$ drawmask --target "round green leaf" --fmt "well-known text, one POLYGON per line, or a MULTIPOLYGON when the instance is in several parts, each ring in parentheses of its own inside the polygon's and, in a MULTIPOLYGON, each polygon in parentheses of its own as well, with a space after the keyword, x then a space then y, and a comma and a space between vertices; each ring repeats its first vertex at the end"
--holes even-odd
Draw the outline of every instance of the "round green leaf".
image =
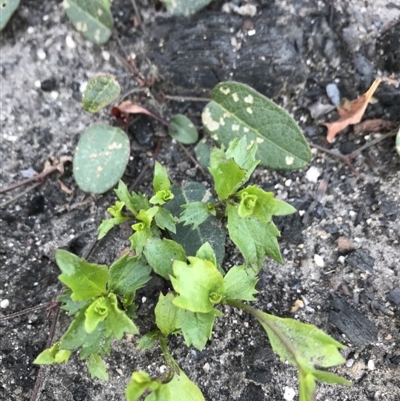
POLYGON ((130 151, 130 147, 129 140, 125 132, 120 129, 103 124, 98 124, 90 127, 83 133, 78 143, 74 157, 73 164, 73 171, 76 182, 81 189, 88 192, 99 193, 104 193, 118 183, 124 172, 129 159, 130 151))
POLYGON ((12 15, 18 7, 20 3, 20 0, 2 0, 0 4, 0 30, 2 30, 6 25, 12 15))
POLYGON ((193 124, 185 115, 177 114, 171 119, 170 123, 170 127, 168 132, 171 137, 184 144, 192 144, 198 142, 198 134, 197 130, 193 124))
POLYGON ((105 0, 64 0, 63 5, 67 16, 75 28, 88 40, 96 44, 105 44, 111 35, 113 27, 113 20, 110 8, 105 0))
POLYGON ((399 130, 396 137, 396 149, 399 155, 400 155, 400 128, 399 130))
POLYGON ((91 79, 88 83, 82 97, 82 105, 85 110, 91 113, 95 113, 104 107, 108 105, 118 98, 120 91, 120 87, 114 76, 107 74, 102 74, 91 79))
POLYGON ((255 158, 260 160, 260 165, 273 169, 293 170, 305 167, 311 159, 311 152, 302 132, 291 116, 284 110, 267 98, 246 85, 234 82, 224 82, 217 85, 212 92, 212 101, 206 105, 202 114, 202 120, 207 133, 218 143, 228 147, 230 142, 236 138, 246 136, 248 143, 258 143, 258 148, 255 158))
POLYGON ((191 1, 185 0, 161 0, 165 5, 168 11, 175 15, 181 15, 188 16, 195 13, 209 4, 213 0, 189 0, 191 1))

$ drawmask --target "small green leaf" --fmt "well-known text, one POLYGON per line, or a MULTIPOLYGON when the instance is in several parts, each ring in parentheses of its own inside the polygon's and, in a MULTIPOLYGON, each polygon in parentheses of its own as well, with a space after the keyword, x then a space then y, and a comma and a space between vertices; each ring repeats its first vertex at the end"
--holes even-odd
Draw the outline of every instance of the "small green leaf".
POLYGON ((157 326, 163 335, 167 337, 170 334, 176 330, 177 326, 177 317, 179 310, 172 302, 175 296, 170 292, 165 297, 161 292, 160 294, 158 302, 155 308, 155 314, 156 322, 157 326))
POLYGON ((280 234, 273 222, 266 223, 253 216, 243 218, 239 216, 238 207, 234 205, 228 204, 226 211, 228 219, 227 227, 228 225, 229 236, 243 255, 247 264, 250 265, 257 273, 263 267, 265 259, 267 255, 276 261, 282 263, 282 258, 277 240, 277 238, 280 234))
POLYGON ((111 293, 108 297, 110 305, 110 310, 106 322, 106 327, 108 332, 113 333, 116 339, 120 340, 125 333, 132 334, 140 334, 136 326, 132 321, 126 314, 125 312, 118 308, 118 301, 115 294, 111 293))
POLYGON ((128 188, 124 182, 120 181, 119 182, 118 188, 114 190, 119 200, 125 204, 125 207, 133 213, 133 215, 137 215, 141 209, 146 210, 150 207, 146 196, 142 195, 141 193, 129 192, 128 188))
POLYGON ((240 168, 236 162, 232 159, 227 160, 223 160, 225 154, 221 149, 214 148, 211 154, 210 165, 209 170, 213 177, 216 191, 220 200, 224 200, 236 192, 241 185, 245 176, 246 172, 245 170, 240 168), (220 156, 222 151, 223 157, 220 156))
POLYGON ((132 374, 131 380, 125 392, 126 397, 127 401, 136 401, 148 390, 154 391, 162 385, 159 381, 151 379, 149 375, 146 372, 140 371, 132 374))
POLYGON ((110 308, 108 299, 103 297, 99 297, 94 302, 89 305, 85 312, 85 330, 87 333, 91 333, 97 328, 98 324, 104 321, 107 317, 110 311, 110 308))
POLYGON ((181 328, 186 344, 188 347, 192 345, 196 348, 201 351, 203 350, 208 340, 211 339, 212 331, 216 317, 222 316, 221 312, 215 309, 212 310, 208 313, 197 313, 182 309, 179 309, 177 320, 177 328, 181 328))
POLYGON ((0 30, 2 30, 6 25, 12 15, 18 7, 20 3, 20 0, 2 0, 0 6, 0 30))
POLYGON ((100 355, 97 353, 93 353, 92 355, 91 353, 88 363, 88 368, 92 379, 97 378, 107 381, 109 378, 108 372, 104 362, 100 355))
POLYGON ((192 202, 181 206, 185 209, 184 210, 181 215, 179 221, 181 223, 185 226, 192 224, 192 229, 194 230, 201 224, 207 220, 210 215, 216 216, 215 206, 211 203, 199 202, 192 202))
POLYGON ((224 290, 224 282, 221 274, 213 263, 194 257, 188 257, 190 264, 188 265, 184 262, 178 261, 174 261, 173 266, 173 276, 171 276, 171 281, 175 291, 179 294, 173 301, 174 305, 180 308, 189 310, 193 312, 207 313, 212 311, 215 304, 221 301, 224 290))
POLYGON ((185 0, 161 0, 165 5, 168 11, 175 15, 181 15, 188 16, 195 13, 203 8, 209 4, 213 0, 189 0, 191 1, 185 0))
POLYGON ((272 216, 279 216, 291 214, 296 212, 296 209, 287 203, 281 200, 275 198, 273 192, 267 192, 256 186, 248 186, 237 193, 235 196, 241 200, 238 212, 241 217, 245 217, 244 212, 241 208, 245 210, 250 211, 249 215, 256 217, 266 223, 270 223, 272 216), (254 202, 251 212, 247 204, 245 203, 252 199, 254 202))
POLYGON ((87 300, 105 293, 106 291, 106 284, 108 276, 108 266, 92 264, 67 251, 58 249, 56 252, 56 262, 63 274, 59 275, 59 280, 72 290, 71 297, 72 301, 78 301, 87 300))
POLYGON ((155 164, 153 183, 153 188, 155 193, 159 192, 160 191, 168 191, 170 188, 170 183, 167 172, 166 168, 156 161, 155 164))
POLYGON ((194 150, 195 152, 196 158, 199 164, 205 169, 209 168, 211 152, 211 147, 207 141, 207 138, 203 138, 203 139, 199 141, 194 150))
POLYGON ((91 113, 96 113, 103 108, 107 106, 117 99, 120 94, 120 87, 114 76, 107 74, 102 74, 90 79, 83 93, 82 98, 82 105, 85 110, 91 113))
POLYGON ((253 301, 255 300, 254 296, 258 291, 254 288, 258 280, 253 270, 248 269, 244 266, 233 266, 227 273, 224 278, 225 288, 224 298, 231 299, 253 301))
MULTIPOLYGON (((218 264, 222 264, 225 253, 225 243, 226 233, 218 219, 214 216, 210 216, 205 222, 201 224, 194 230, 180 223, 176 225, 176 234, 170 233, 172 239, 181 244, 185 250, 186 254, 192 256, 196 255, 197 250, 208 240, 216 255, 218 264)), ((191 182, 181 187, 172 187, 175 198, 168 203, 165 207, 170 210, 174 217, 178 218, 182 211, 181 206, 193 202, 201 201, 202 202, 213 202, 212 196, 205 186, 196 182, 191 182)))
POLYGON ((246 136, 250 143, 257 142, 258 148, 256 156, 261 165, 273 169, 291 170, 305 167, 311 159, 311 152, 302 132, 296 123, 288 113, 271 101, 246 85, 234 82, 224 82, 217 85, 212 92, 212 101, 205 106, 202 116, 202 121, 207 132, 217 143, 227 146, 234 138, 246 136))
POLYGON ((113 25, 113 20, 110 8, 105 2, 105 0, 64 0, 63 5, 67 16, 75 28, 88 40, 96 44, 103 44, 108 41, 112 33, 113 25))
POLYGON ((130 151, 130 147, 129 140, 125 132, 120 129, 103 124, 98 124, 90 127, 83 133, 78 143, 75 153, 73 163, 73 169, 74 177, 79 187, 84 191, 96 193, 104 193, 115 185, 122 176, 124 172, 129 159, 130 151))
MULTIPOLYGON (((317 366, 326 368, 339 365, 345 362, 343 356, 339 353, 338 349, 346 349, 346 347, 313 325, 300 322, 296 320, 287 318, 280 318, 266 313, 262 313, 263 318, 267 319, 272 326, 287 340, 296 351, 297 356, 311 366, 317 366)), ((263 321, 259 319, 261 324, 268 334, 272 347, 276 353, 280 356, 283 361, 287 361, 296 366, 298 362, 274 332, 263 321)))
POLYGON ((67 311, 69 316, 75 315, 80 309, 86 305, 87 305, 87 301, 83 301, 75 302, 71 300, 71 296, 72 292, 70 289, 66 289, 63 294, 57 297, 57 300, 62 303, 61 309, 67 311))
POLYGON ((186 255, 182 246, 174 241, 166 239, 153 238, 149 238, 145 246, 144 254, 149 264, 157 274, 169 280, 172 273, 172 267, 173 261, 177 260, 185 262, 186 260, 186 255))
POLYGON ((137 348, 141 350, 146 350, 152 347, 157 339, 158 339, 160 334, 158 330, 154 330, 154 331, 149 332, 144 335, 139 339, 138 343, 137 348))
POLYGON ((88 307, 87 305, 79 311, 67 330, 60 339, 60 348, 62 349, 74 351, 81 347, 83 350, 80 356, 82 358, 89 356, 92 352, 98 352, 102 350, 104 346, 105 333, 104 328, 104 323, 100 323, 93 333, 87 333, 85 329, 85 322, 86 318, 85 314, 88 307))
POLYGON ((111 229, 112 229, 116 226, 121 224, 132 219, 129 217, 114 217, 112 218, 103 220, 97 230, 98 232, 98 240, 99 240, 105 237, 111 229))
POLYGON ((200 390, 196 385, 196 384, 189 379, 182 370, 179 370, 179 373, 174 374, 173 379, 167 383, 160 386, 147 397, 146 397, 145 401, 206 401, 205 400, 200 390))
POLYGON ((60 342, 56 342, 51 348, 45 350, 39 354, 33 363, 35 364, 44 365, 56 363, 60 364, 68 361, 71 354, 71 352, 67 350, 60 350, 60 342))
POLYGON ((170 211, 162 207, 159 207, 159 209, 157 213, 154 218, 157 226, 161 229, 163 230, 167 229, 169 231, 173 233, 176 233, 176 222, 170 211))
POLYGON ((130 257, 129 254, 126 254, 112 264, 109 270, 108 289, 116 294, 127 296, 133 296, 137 290, 143 287, 151 278, 151 268, 147 263, 143 256, 130 257))
POLYGON ((209 242, 205 242, 198 250, 195 255, 197 258, 210 261, 212 264, 217 265, 217 261, 215 253, 211 246, 209 242))
POLYGON ((198 140, 198 133, 196 128, 192 122, 185 116, 181 114, 177 114, 171 119, 170 124, 170 128, 167 130, 170 136, 175 139, 179 142, 187 145, 196 143, 198 140))

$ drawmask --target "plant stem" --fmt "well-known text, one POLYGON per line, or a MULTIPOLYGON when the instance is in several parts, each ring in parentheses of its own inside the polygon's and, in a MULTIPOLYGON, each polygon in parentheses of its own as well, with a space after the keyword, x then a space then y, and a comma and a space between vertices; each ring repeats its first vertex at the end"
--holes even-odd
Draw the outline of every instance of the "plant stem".
POLYGON ((179 374, 180 370, 179 367, 169 351, 166 340, 166 337, 165 337, 161 335, 159 338, 161 350, 162 350, 163 356, 165 360, 168 367, 168 370, 166 375, 162 380, 163 384, 167 383, 172 380, 174 374, 179 374))

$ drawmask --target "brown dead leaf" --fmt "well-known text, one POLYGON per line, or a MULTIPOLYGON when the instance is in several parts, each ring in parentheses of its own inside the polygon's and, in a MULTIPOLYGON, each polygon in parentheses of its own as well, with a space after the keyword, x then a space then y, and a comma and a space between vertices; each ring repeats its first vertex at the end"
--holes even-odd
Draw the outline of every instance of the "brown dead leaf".
POLYGON ((146 114, 150 116, 154 117, 153 113, 141 106, 129 100, 122 102, 120 105, 116 106, 111 109, 111 114, 119 120, 125 124, 128 122, 129 115, 132 114, 146 114))
POLYGON ((384 132, 389 131, 396 127, 397 125, 398 124, 393 121, 381 119, 372 119, 370 120, 366 120, 358 124, 354 125, 353 130, 355 135, 362 133, 366 134, 379 132, 386 131, 384 132))
POLYGON ((350 125, 356 124, 360 122, 363 116, 368 104, 381 81, 381 78, 377 78, 373 83, 367 92, 358 98, 352 101, 346 101, 338 106, 338 112, 340 117, 337 121, 329 123, 320 123, 328 128, 327 139, 328 143, 332 143, 336 135, 341 131, 346 128, 350 125))
POLYGON ((73 194, 73 190, 72 190, 68 187, 59 179, 57 180, 59 184, 62 191, 69 195, 72 195, 73 194))

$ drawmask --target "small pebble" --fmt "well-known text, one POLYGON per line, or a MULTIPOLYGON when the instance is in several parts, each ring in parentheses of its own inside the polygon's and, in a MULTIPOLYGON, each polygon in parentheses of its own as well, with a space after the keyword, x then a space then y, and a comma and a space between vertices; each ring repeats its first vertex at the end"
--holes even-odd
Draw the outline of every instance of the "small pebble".
POLYGON ((369 360, 367 365, 368 369, 368 370, 372 371, 375 370, 375 364, 373 360, 369 360))
POLYGON ((283 396, 286 401, 291 401, 295 398, 296 394, 295 390, 292 388, 285 386, 284 391, 284 396, 283 396))
POLYGON ((79 91, 82 93, 85 91, 87 84, 86 80, 85 82, 83 82, 80 84, 79 91))
POLYGON ((33 34, 35 30, 34 27, 30 26, 29 28, 28 26, 27 33, 29 34, 33 34))
POLYGON ((110 53, 107 51, 103 50, 102 52, 102 56, 105 61, 109 61, 110 59, 110 53))
POLYGON ((209 373, 211 369, 210 365, 208 362, 204 364, 203 369, 205 373, 209 373))
POLYGON ((322 173, 320 169, 314 166, 311 166, 307 171, 305 175, 305 177, 308 181, 313 183, 317 183, 318 179, 322 173))
POLYGON ((167 368, 165 365, 161 365, 159 368, 160 373, 162 374, 166 372, 167 368))
POLYGON ((47 56, 46 55, 45 51, 42 49, 38 49, 36 54, 37 54, 38 59, 43 61, 44 60, 45 60, 47 56))
POLYGON ((335 83, 331 83, 326 86, 326 92, 333 105, 337 106, 340 102, 340 93, 338 88, 336 84, 335 83))
POLYGON ((290 187, 293 181, 290 179, 289 179, 285 181, 285 185, 286 187, 290 187))
POLYGON ((314 261, 317 266, 322 268, 322 267, 326 266, 325 265, 323 258, 320 255, 316 254, 314 256, 314 261))
POLYGON ((34 83, 34 86, 37 88, 41 88, 41 81, 40 80, 36 80, 34 83))
POLYGON ((50 94, 51 98, 54 100, 56 100, 58 98, 59 94, 57 91, 52 91, 50 94))
POLYGON ((355 249, 355 247, 353 243, 349 240, 347 238, 340 236, 337 240, 337 244, 339 252, 344 253, 348 252, 355 249))
POLYGON ((147 299, 146 297, 142 297, 142 303, 144 303, 148 300, 147 299))
POLYGON ((76 44, 72 37, 69 35, 67 35, 65 40, 66 44, 67 47, 71 49, 72 49, 76 48, 76 44))
POLYGON ((0 308, 5 309, 9 306, 9 301, 8 299, 5 299, 1 300, 0 304, 0 308))
POLYGON ((346 362, 346 366, 348 367, 352 367, 354 363, 354 359, 348 359, 346 362))

